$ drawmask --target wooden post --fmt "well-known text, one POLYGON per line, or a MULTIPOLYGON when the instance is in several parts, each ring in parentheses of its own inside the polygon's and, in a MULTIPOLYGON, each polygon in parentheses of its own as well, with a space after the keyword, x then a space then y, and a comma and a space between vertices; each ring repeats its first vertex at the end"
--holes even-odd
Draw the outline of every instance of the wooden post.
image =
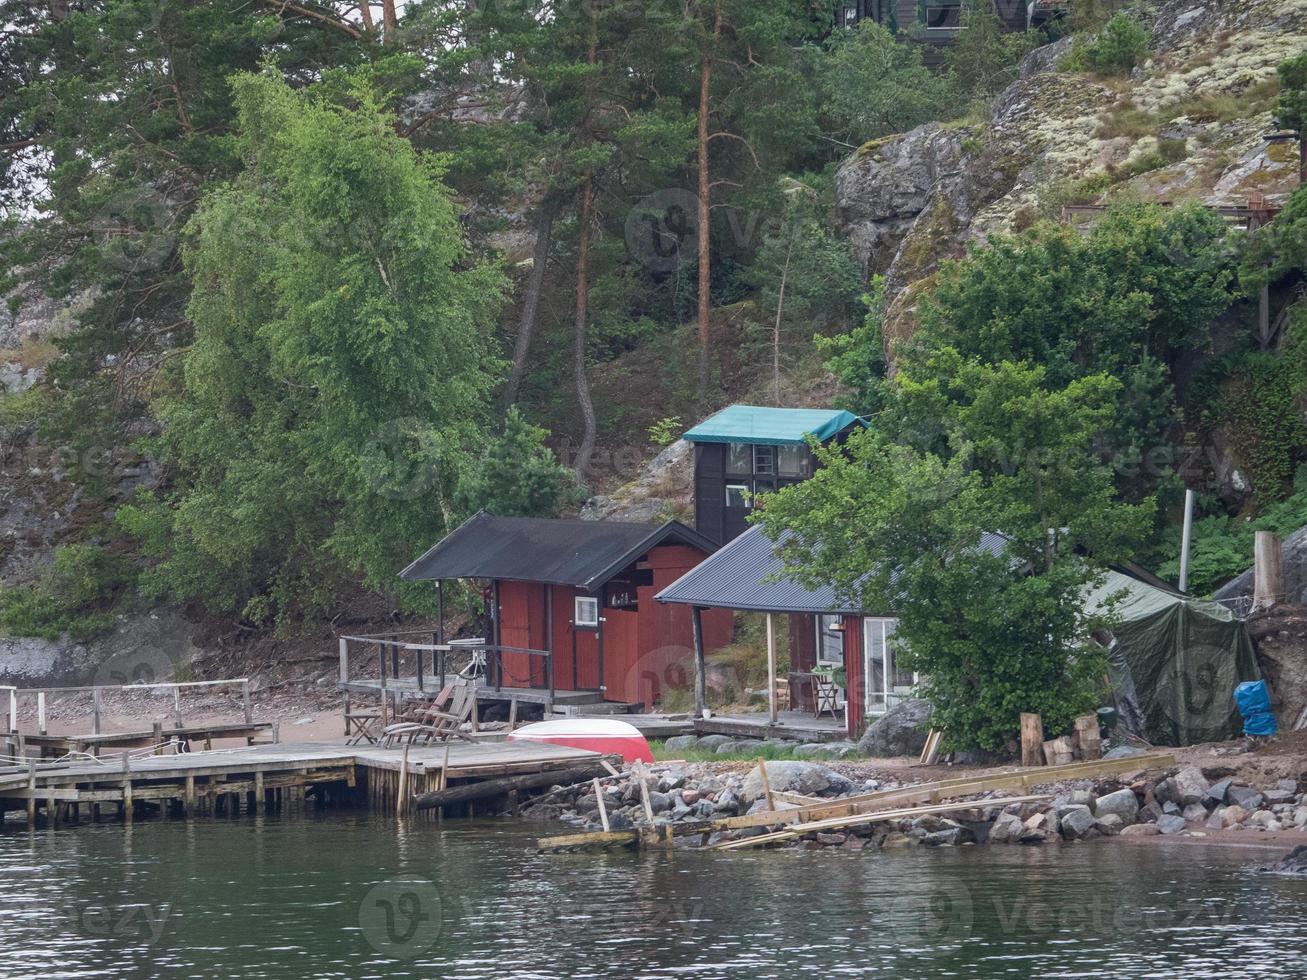
POLYGON ((174 727, 181 730, 183 723, 181 709, 180 686, 178 685, 173 687, 173 703, 174 727))
POLYGON ((28 787, 27 812, 27 821, 29 829, 36 826, 36 759, 31 759, 28 764, 28 787))
POLYGON ((386 651, 382 643, 377 642, 381 696, 381 725, 383 729, 389 725, 389 714, 386 651))
POLYGON ((515 697, 510 700, 510 707, 508 721, 508 727, 509 731, 515 731, 518 708, 518 701, 515 697))
POLYGON ((701 608, 697 606, 692 606, 692 620, 694 655, 694 699, 696 719, 701 719, 705 716, 706 704, 706 671, 701 614, 701 608))
POLYGON ((193 815, 196 801, 195 776, 191 775, 185 776, 185 792, 184 801, 185 811, 188 816, 193 815))
POLYGON ((610 832, 610 825, 605 803, 603 790, 598 777, 594 777, 593 786, 597 802, 602 825, 604 832, 610 832))
POLYGON ((396 816, 403 816, 405 812, 408 773, 407 764, 409 749, 407 742, 404 747, 397 784, 396 795, 396 816))
POLYGON ((339 683, 343 685, 348 683, 349 677, 349 657, 348 646, 349 642, 347 638, 341 637, 338 641, 339 675, 339 683))
POLYGON ((647 823, 652 827, 654 823, 654 816, 651 805, 648 787, 643 766, 641 765, 637 776, 639 783, 642 803, 647 823))
POLYGON ((122 783, 123 807, 123 818, 126 823, 132 822, 134 814, 133 793, 130 770, 130 754, 129 750, 123 750, 122 758, 123 779, 122 783))
POLYGON ((153 754, 158 755, 162 755, 162 723, 157 721, 152 723, 152 732, 153 754))
POLYGON ((263 812, 267 812, 267 804, 265 788, 265 779, 263 771, 256 771, 254 775, 254 786, 255 808, 263 812))
POLYGON ((1283 556, 1280 538, 1275 533, 1268 531, 1257 531, 1255 535, 1254 580, 1254 591, 1253 610, 1268 608, 1283 600, 1285 591, 1284 584, 1283 556))
POLYGON ((95 687, 93 691, 92 735, 97 735, 101 733, 102 695, 101 687, 95 687))
POLYGON ((1083 761, 1093 761, 1101 758, 1101 740, 1098 719, 1095 714, 1088 714, 1075 719, 1075 731, 1078 739, 1083 761))
POLYGON ((242 681, 242 696, 245 724, 252 724, 252 710, 250 686, 250 680, 247 678, 242 681))
POLYGON ((775 810, 775 804, 766 769, 764 757, 759 756, 757 760, 762 788, 763 788, 768 810, 775 810))
POLYGON ((1022 713, 1020 717, 1021 729, 1021 757, 1023 766, 1040 766, 1044 764, 1043 751, 1043 732, 1041 715, 1034 713, 1022 713))
POLYGON ((769 611, 766 615, 766 629, 769 719, 771 724, 776 724, 778 720, 777 690, 777 666, 776 647, 773 614, 769 611))
POLYGON ((38 730, 41 735, 47 735, 46 695, 44 691, 40 691, 37 696, 38 708, 38 730))
POLYGON ((1047 764, 1053 766, 1070 764, 1073 760, 1074 754, 1070 737, 1063 736, 1044 742, 1042 747, 1047 764))

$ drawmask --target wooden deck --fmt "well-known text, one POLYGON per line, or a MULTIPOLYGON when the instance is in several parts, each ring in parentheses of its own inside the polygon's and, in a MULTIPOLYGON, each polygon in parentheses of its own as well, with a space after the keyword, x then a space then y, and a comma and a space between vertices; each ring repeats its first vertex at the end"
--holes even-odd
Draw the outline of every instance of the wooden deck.
POLYGON ((141 803, 158 808, 161 814, 229 814, 278 808, 288 801, 302 803, 307 790, 348 806, 366 804, 394 812, 400 791, 408 797, 446 786, 452 780, 474 780, 568 768, 600 757, 598 753, 543 743, 460 741, 443 744, 401 748, 356 747, 327 743, 265 745, 174 755, 136 755, 126 752, 102 761, 44 763, 0 768, 0 811, 26 810, 29 824, 36 823, 38 807, 44 806, 47 825, 80 818, 78 807, 86 803, 95 819, 102 804, 115 805, 122 819, 130 821, 141 803))
POLYGON ((766 713, 715 715, 709 719, 695 719, 693 723, 695 733, 699 735, 720 734, 743 738, 778 739, 816 743, 848 739, 845 720, 832 718, 828 714, 816 719, 810 712, 780 711, 776 725, 771 724, 766 713))

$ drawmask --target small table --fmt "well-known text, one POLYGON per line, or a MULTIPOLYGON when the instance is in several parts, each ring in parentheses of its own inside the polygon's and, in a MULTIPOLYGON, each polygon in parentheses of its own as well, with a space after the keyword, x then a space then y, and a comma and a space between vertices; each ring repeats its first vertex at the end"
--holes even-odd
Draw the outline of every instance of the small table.
POLYGON ((348 712, 344 715, 346 727, 347 744, 355 745, 365 741, 369 744, 374 745, 378 744, 378 736, 376 730, 381 720, 381 714, 374 712, 348 712))

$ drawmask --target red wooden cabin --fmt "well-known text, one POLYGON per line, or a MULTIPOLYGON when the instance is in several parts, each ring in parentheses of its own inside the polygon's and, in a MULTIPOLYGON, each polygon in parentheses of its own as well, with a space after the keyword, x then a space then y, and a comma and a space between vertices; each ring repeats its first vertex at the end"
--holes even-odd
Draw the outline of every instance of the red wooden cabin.
MULTIPOLYGON (((690 686, 694 644, 691 609, 654 602, 654 596, 717 549, 715 543, 675 520, 661 525, 623 522, 497 517, 480 512, 453 531, 400 574, 406 581, 468 579, 489 583, 492 626, 486 684, 538 695, 533 699, 551 703, 557 692, 591 692, 599 700, 651 707, 668 687, 690 686)), ((709 649, 729 643, 734 619, 728 610, 712 610, 702 616, 703 641, 709 649)))

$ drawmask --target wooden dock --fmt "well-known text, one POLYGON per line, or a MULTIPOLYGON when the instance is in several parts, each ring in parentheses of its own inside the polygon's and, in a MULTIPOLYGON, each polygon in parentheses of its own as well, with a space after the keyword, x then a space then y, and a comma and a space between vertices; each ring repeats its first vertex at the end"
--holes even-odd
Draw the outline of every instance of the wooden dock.
POLYGON ((779 711, 776 724, 771 723, 767 714, 763 712, 722 715, 715 714, 710 718, 693 720, 694 733, 698 735, 720 734, 741 738, 776 739, 808 743, 817 743, 846 740, 849 736, 843 718, 815 717, 809 712, 795 711, 779 711))
POLYGON ((0 767, 0 818, 9 811, 25 812, 30 826, 42 815, 47 827, 87 817, 98 819, 105 804, 113 808, 113 815, 127 822, 143 814, 166 816, 223 815, 266 811, 303 804, 307 797, 323 805, 366 806, 395 813, 404 799, 448 787, 451 782, 487 780, 507 776, 569 769, 602 758, 598 753, 542 743, 463 741, 401 748, 356 747, 327 743, 263 745, 176 755, 143 755, 126 751, 108 758, 0 767))

